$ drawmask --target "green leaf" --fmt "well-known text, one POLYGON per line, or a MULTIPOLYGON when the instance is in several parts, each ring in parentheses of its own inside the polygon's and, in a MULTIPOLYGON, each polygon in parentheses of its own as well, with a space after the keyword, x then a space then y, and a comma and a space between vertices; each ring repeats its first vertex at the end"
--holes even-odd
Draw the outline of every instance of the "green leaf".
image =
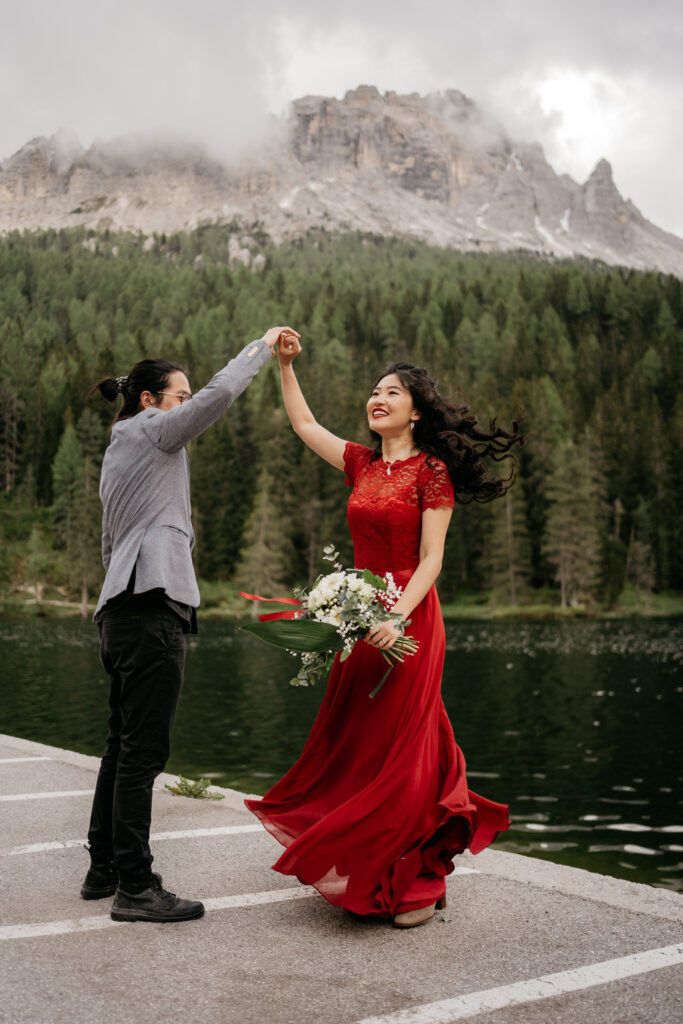
POLYGON ((368 583, 377 589, 382 591, 386 591, 387 585, 385 581, 380 577, 374 574, 369 569, 364 569, 362 575, 364 582, 368 583))
POLYGON ((252 623, 239 627, 244 631, 251 633, 258 638, 277 647, 302 653, 335 651, 343 649, 343 641, 334 625, 311 620, 282 619, 252 623))

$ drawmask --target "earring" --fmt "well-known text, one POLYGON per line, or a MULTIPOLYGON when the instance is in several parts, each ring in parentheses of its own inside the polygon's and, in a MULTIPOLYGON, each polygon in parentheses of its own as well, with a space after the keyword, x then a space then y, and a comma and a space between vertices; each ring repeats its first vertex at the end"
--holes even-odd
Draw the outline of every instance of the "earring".
POLYGON ((410 427, 411 431, 413 431, 415 426, 415 421, 410 421, 410 427))

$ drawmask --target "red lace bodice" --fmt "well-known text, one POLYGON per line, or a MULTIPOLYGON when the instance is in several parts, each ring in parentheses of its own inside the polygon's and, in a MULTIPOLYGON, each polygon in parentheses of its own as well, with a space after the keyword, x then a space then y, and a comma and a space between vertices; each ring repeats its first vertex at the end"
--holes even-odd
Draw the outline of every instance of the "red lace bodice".
POLYGON ((354 565, 359 568, 369 568, 378 573, 389 571, 413 570, 418 564, 421 532, 421 514, 425 508, 454 507, 453 485, 444 462, 432 457, 429 464, 425 453, 391 463, 390 468, 382 458, 374 459, 372 451, 365 446, 350 442, 346 446, 344 456, 347 483, 354 488, 348 502, 347 515, 354 546, 354 565))

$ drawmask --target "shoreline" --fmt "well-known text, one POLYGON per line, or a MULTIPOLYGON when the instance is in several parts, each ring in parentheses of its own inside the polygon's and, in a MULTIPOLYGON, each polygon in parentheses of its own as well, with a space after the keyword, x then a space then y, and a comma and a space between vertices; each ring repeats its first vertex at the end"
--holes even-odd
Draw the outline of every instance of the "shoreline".
MULTIPOLYGON (((534 836, 508 837, 508 832, 500 832, 491 849, 505 858, 529 860, 540 866, 539 870, 543 872, 561 871, 576 872, 628 886, 646 887, 655 892, 671 893, 683 902, 683 890, 646 878, 643 874, 634 872, 631 877, 613 870, 603 862, 601 866, 592 866, 583 858, 562 856, 558 851, 540 851, 531 847, 534 836), (527 839, 530 847, 525 849, 527 839)), ((155 782, 155 790, 165 791, 167 785, 176 785, 181 778, 193 783, 202 778, 208 778, 211 791, 228 798, 225 806, 242 806, 244 797, 254 800, 262 798, 274 780, 241 775, 239 780, 222 781, 231 773, 203 773, 188 762, 187 766, 167 766, 155 782)), ((33 748, 46 750, 51 758, 59 754, 58 760, 65 759, 70 763, 99 768, 100 755, 95 753, 95 746, 86 744, 68 747, 43 742, 29 734, 4 733, 0 729, 0 741, 11 742, 35 752, 33 748)), ((180 794, 173 794, 193 804, 204 804, 212 801, 180 794)), ((511 814, 513 824, 521 815, 511 814)), ((475 786, 479 779, 476 773, 472 773, 471 779, 476 779, 475 786)))
MULTIPOLYGON (((452 603, 441 605, 444 621, 502 622, 508 621, 607 621, 678 618, 683 618, 683 594, 667 597, 664 605, 654 604, 649 608, 620 607, 613 609, 604 609, 597 607, 562 608, 546 604, 509 606, 505 605, 496 606, 452 603)), ((82 615, 80 602, 58 601, 5 601, 0 601, 0 616, 25 619, 36 618, 80 618, 90 622, 95 610, 95 603, 88 604, 88 616, 82 615)), ((251 616, 225 606, 214 606, 210 603, 199 607, 202 620, 237 621, 251 621, 251 616)))

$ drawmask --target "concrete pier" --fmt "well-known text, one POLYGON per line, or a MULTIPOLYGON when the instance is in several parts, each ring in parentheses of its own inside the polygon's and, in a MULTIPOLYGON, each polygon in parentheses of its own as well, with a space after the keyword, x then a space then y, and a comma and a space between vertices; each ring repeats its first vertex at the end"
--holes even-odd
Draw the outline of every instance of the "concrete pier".
POLYGON ((168 1024, 179 1020, 189 1024, 440 1024, 469 1018, 480 1024, 675 1024, 683 1022, 683 897, 674 893, 494 850, 461 857, 448 881, 448 908, 425 927, 400 932, 386 922, 364 922, 327 904, 316 892, 270 870, 281 848, 243 807, 241 794, 225 789, 223 802, 176 798, 162 787, 176 776, 158 779, 152 826, 155 865, 169 890, 206 901, 207 913, 201 920, 179 924, 117 924, 108 917, 112 899, 84 902, 78 892, 88 864, 85 836, 98 759, 0 734, 0 1021, 7 1024, 168 1024))

